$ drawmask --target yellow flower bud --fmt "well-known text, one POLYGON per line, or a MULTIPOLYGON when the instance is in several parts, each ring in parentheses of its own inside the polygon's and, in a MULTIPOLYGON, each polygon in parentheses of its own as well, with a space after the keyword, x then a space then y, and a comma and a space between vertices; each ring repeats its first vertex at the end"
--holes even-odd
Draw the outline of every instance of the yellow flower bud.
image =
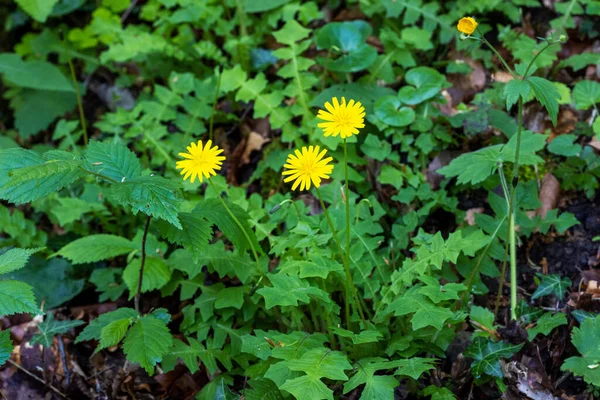
POLYGON ((457 30, 465 34, 470 35, 475 31, 478 25, 478 24, 474 18, 470 17, 464 17, 459 20, 459 21, 457 25, 457 30))

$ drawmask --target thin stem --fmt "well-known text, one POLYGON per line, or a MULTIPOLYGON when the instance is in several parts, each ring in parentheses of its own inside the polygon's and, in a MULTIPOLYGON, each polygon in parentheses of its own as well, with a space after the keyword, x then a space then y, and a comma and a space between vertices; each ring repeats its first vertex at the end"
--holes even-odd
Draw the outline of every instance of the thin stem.
POLYGON ((352 276, 350 272, 350 222, 351 224, 350 214, 349 181, 347 149, 347 140, 344 138, 344 163, 345 183, 344 187, 345 197, 346 221, 346 249, 345 266, 348 282, 348 286, 352 289, 357 308, 361 319, 366 324, 366 320, 363 312, 361 303, 358 299, 357 291, 353 283, 352 276))
POLYGON ((213 131, 214 117, 220 89, 222 74, 220 68, 218 70, 218 75, 215 93, 213 104, 211 109, 211 113, 209 127, 209 139, 212 140, 213 138, 213 131))
POLYGON ((248 233, 237 217, 235 215, 221 196, 218 190, 212 181, 209 179, 207 180, 217 195, 223 206, 229 215, 239 227, 248 243, 251 250, 255 259, 258 273, 262 278, 263 272, 261 267, 260 260, 248 233))
POLYGON ((147 237, 150 221, 153 216, 148 216, 145 226, 143 235, 142 239, 141 258, 141 262, 138 283, 137 288, 137 292, 134 301, 135 309, 138 314, 141 312, 139 307, 142 287, 143 277, 146 258, 146 245, 147 237))
POLYGON ((86 173, 93 175, 100 178, 108 181, 112 183, 119 183, 119 182, 109 177, 99 173, 93 172, 95 171, 90 171, 82 167, 79 167, 79 169, 86 173))
POLYGON ((480 37, 479 37, 481 41, 487 45, 498 58, 504 67, 512 76, 516 78, 516 75, 512 69, 510 68, 505 60, 493 46, 489 43, 485 38, 482 33, 480 37))
POLYGON ((42 379, 37 376, 24 368, 10 359, 6 361, 27 375, 39 382, 45 386, 47 386, 54 392, 60 396, 65 399, 69 399, 68 397, 56 388, 50 384, 48 384, 42 379))
POLYGON ((530 62, 524 73, 523 78, 526 78, 530 69, 533 65, 537 58, 546 50, 551 46, 560 42, 554 41, 556 42, 548 42, 546 46, 537 53, 530 62))
POLYGON ((83 107, 81 95, 79 89, 79 85, 76 78, 75 71, 71 58, 68 52, 66 52, 68 64, 70 69, 71 75, 73 81, 79 113, 80 121, 82 128, 85 146, 89 145, 88 144, 88 136, 86 122, 83 107))

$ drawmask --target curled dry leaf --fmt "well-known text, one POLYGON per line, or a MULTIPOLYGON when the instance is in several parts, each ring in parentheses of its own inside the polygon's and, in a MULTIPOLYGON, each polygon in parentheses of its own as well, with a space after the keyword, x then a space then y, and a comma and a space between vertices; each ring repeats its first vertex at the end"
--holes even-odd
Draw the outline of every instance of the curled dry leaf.
POLYGON ((542 181, 541 189, 540 190, 539 199, 542 205, 536 210, 536 215, 542 216, 542 218, 545 218, 547 213, 552 209, 556 208, 560 194, 560 184, 554 175, 550 173, 546 173, 542 181))
POLYGON ((483 213, 486 210, 482 207, 478 207, 476 208, 472 208, 467 210, 466 213, 464 220, 466 221, 469 226, 473 226, 476 224, 475 219, 475 215, 483 213))
POLYGON ((241 164, 245 165, 250 163, 250 156, 253 151, 257 151, 261 150, 264 144, 270 141, 270 139, 264 137, 257 132, 251 131, 246 141, 246 145, 241 157, 241 164))

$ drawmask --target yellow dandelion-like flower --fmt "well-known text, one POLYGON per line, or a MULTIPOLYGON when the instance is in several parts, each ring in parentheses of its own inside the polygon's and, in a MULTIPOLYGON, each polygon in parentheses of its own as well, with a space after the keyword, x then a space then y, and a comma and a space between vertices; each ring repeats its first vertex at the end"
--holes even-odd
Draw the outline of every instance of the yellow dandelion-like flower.
POLYGON ((211 175, 215 176, 217 171, 221 169, 222 162, 226 157, 218 155, 224 151, 216 146, 212 147, 212 141, 208 140, 204 147, 202 141, 193 142, 187 147, 187 151, 178 154, 186 160, 176 162, 176 169, 181 169, 181 175, 184 175, 183 179, 186 180, 191 176, 192 184, 197 176, 202 183, 204 177, 208 179, 211 175))
POLYGON ((318 123, 318 127, 323 129, 325 137, 341 135, 342 140, 346 138, 359 133, 359 128, 365 127, 364 122, 365 110, 361 103, 351 99, 347 104, 345 98, 343 97, 340 105, 337 98, 333 96, 332 103, 326 102, 325 107, 327 111, 323 110, 319 110, 317 117, 327 122, 318 123))
POLYGON ((283 180, 286 182, 295 181, 291 190, 296 190, 300 185, 300 190, 309 190, 312 182, 316 188, 320 187, 321 179, 328 179, 333 169, 333 165, 327 165, 332 161, 332 157, 323 158, 328 150, 324 150, 320 151, 320 146, 304 146, 301 151, 296 149, 294 154, 289 154, 284 166, 287 170, 282 173, 285 176, 290 175, 283 180))
POLYGON ((467 35, 471 35, 476 29, 478 25, 478 24, 474 18, 470 17, 464 17, 459 20, 457 27, 458 31, 467 35))

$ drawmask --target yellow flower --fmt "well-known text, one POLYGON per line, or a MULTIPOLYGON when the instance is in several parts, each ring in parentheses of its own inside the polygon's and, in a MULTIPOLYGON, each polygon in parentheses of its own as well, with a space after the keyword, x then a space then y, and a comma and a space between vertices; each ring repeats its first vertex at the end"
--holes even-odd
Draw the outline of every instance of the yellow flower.
POLYGON ((459 21, 457 25, 457 29, 462 33, 469 35, 471 35, 476 29, 478 25, 478 24, 474 18, 470 17, 464 17, 459 20, 459 21))
POLYGON ((224 151, 216 146, 212 147, 212 142, 210 139, 203 148, 203 141, 193 142, 187 147, 187 151, 178 154, 186 160, 176 162, 176 169, 182 169, 181 175, 185 175, 183 179, 186 180, 191 176, 192 184, 197 176, 202 183, 203 179, 203 175, 207 179, 211 176, 217 175, 215 171, 221 170, 222 161, 226 158, 218 155, 224 151))
POLYGON ((322 120, 327 121, 318 124, 318 128, 322 128, 326 137, 333 135, 335 137, 339 135, 344 139, 360 132, 358 129, 365 127, 364 122, 365 110, 361 103, 351 100, 346 105, 346 99, 343 97, 340 105, 337 98, 333 97, 332 101, 333 105, 327 101, 325 104, 326 111, 320 109, 317 117, 322 120))
POLYGON ((333 165, 327 165, 332 159, 332 157, 323 158, 326 153, 325 149, 320 152, 319 146, 304 146, 301 151, 296 149, 295 154, 289 154, 285 165, 284 166, 287 170, 283 171, 283 175, 290 175, 283 180, 286 182, 295 181, 291 189, 294 190, 300 185, 300 190, 309 190, 311 186, 311 181, 318 189, 322 179, 328 179, 333 169, 333 165))

